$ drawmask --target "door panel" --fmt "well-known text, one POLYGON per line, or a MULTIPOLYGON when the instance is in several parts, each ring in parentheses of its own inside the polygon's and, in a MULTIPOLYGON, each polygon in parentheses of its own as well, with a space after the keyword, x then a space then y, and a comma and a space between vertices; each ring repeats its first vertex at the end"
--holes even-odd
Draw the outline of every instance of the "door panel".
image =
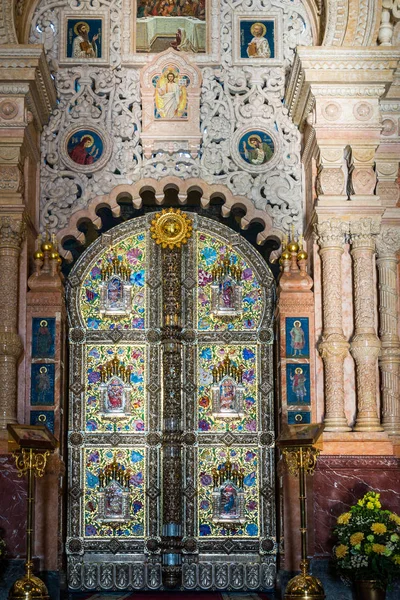
MULTIPOLYGON (((162 327, 163 323, 163 292, 162 249, 153 242, 149 229, 153 214, 121 224, 101 237, 85 253, 74 267, 68 282, 70 333, 69 474, 68 532, 68 581, 71 589, 162 589, 163 547, 166 534, 162 527, 163 499, 168 492, 169 463, 163 459, 164 391, 162 327)), ((193 235, 181 251, 182 342, 180 348, 182 420, 178 444, 182 469, 179 483, 182 502, 181 544, 177 553, 184 589, 268 589, 274 586, 276 545, 275 526, 272 341, 273 277, 259 254, 239 235, 219 223, 189 213, 193 223, 193 235)))

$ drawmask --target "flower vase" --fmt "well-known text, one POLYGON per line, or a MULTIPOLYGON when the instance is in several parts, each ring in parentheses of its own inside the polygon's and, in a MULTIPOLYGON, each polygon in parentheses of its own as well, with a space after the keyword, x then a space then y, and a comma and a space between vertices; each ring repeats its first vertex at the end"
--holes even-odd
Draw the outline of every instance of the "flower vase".
POLYGON ((355 582, 356 600, 385 600, 386 596, 386 587, 380 587, 378 580, 360 580, 355 582))

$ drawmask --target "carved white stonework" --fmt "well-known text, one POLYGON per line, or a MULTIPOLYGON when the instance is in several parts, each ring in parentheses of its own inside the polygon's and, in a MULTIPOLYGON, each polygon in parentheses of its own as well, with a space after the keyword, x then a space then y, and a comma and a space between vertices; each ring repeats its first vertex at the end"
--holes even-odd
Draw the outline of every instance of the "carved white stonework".
POLYGON ((167 176, 174 176, 182 179, 201 178, 208 184, 223 184, 234 194, 248 197, 257 209, 266 210, 276 229, 288 229, 292 223, 300 228, 302 199, 300 152, 300 136, 283 103, 286 73, 293 62, 296 46, 312 44, 312 34, 307 11, 300 1, 281 0, 240 0, 233 6, 225 0, 211 2, 208 17, 210 37, 209 53, 190 53, 187 57, 201 68, 202 82, 200 101, 200 156, 195 156, 185 139, 174 139, 173 128, 170 136, 152 156, 143 147, 141 136, 145 139, 142 120, 142 106, 146 106, 140 90, 140 67, 161 55, 132 54, 128 27, 132 12, 131 5, 121 0, 104 1, 76 6, 74 0, 42 0, 33 15, 30 42, 43 44, 54 75, 60 101, 42 135, 41 202, 41 226, 56 230, 66 227, 72 213, 86 208, 92 199, 110 192, 119 184, 132 184, 144 178, 160 179, 167 176), (61 16, 62 11, 80 13, 86 17, 108 11, 110 26, 110 68, 87 64, 72 67, 59 65, 61 16), (282 66, 250 64, 242 67, 233 66, 234 25, 238 15, 244 14, 258 18, 262 15, 276 15, 282 32, 281 51, 282 66), (103 134, 108 157, 94 163, 93 168, 73 168, 64 153, 67 135, 83 118, 87 127, 98 127, 103 134), (275 156, 259 170, 239 159, 237 145, 241 133, 249 128, 260 129, 274 137, 275 156))
POLYGON ((201 138, 200 125, 200 98, 201 72, 190 60, 191 55, 170 49, 156 56, 152 62, 141 71, 142 122, 142 130, 141 139, 143 147, 144 157, 149 158, 156 152, 167 148, 171 143, 180 149, 188 151, 193 158, 197 157, 199 151, 201 138), (168 72, 174 86, 181 91, 175 104, 182 103, 183 116, 175 115, 171 117, 156 117, 156 102, 158 89, 154 84, 155 78, 161 78, 165 73, 168 78, 168 72), (183 94, 183 101, 180 100, 183 94))
POLYGON ((392 46, 392 40, 394 27, 394 23, 400 22, 400 0, 382 0, 382 6, 381 21, 379 29, 378 40, 381 46, 392 46))
POLYGON ((357 416, 354 430, 359 431, 381 431, 380 418, 378 412, 376 388, 377 390, 377 360, 380 354, 381 343, 376 334, 374 308, 375 304, 373 266, 373 256, 375 249, 375 238, 380 229, 379 219, 374 217, 368 217, 350 222, 350 230, 352 249, 354 281, 354 312, 355 330, 351 345, 351 351, 356 364, 357 402, 357 416))
POLYGON ((376 243, 378 256, 377 260, 379 296, 379 333, 382 346, 381 355, 379 359, 381 374, 382 404, 382 425, 389 435, 400 436, 400 388, 399 384, 400 366, 400 342, 398 334, 398 252, 400 248, 400 229, 388 226, 383 226, 379 235, 376 239, 376 243))
POLYGON ((344 248, 345 236, 348 232, 348 223, 339 219, 332 218, 319 222, 315 227, 319 246, 322 265, 323 319, 322 341, 319 346, 319 350, 324 363, 325 403, 325 431, 349 431, 350 427, 348 425, 344 410, 344 373, 343 368, 344 360, 348 354, 349 345, 343 333, 342 312, 342 270, 341 261, 344 248))

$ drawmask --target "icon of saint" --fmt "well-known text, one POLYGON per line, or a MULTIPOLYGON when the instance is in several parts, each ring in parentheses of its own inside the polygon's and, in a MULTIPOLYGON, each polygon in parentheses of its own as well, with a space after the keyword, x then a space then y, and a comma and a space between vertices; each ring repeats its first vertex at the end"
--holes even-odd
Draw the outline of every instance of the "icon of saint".
POLYGON ((70 157, 76 164, 83 165, 90 165, 94 163, 97 157, 98 150, 97 149, 93 152, 93 150, 88 150, 93 147, 94 143, 94 138, 89 134, 83 134, 79 142, 74 134, 73 139, 74 146, 68 152, 70 157))
POLYGON ((223 411, 229 411, 234 410, 235 391, 235 387, 233 381, 229 378, 225 378, 220 386, 220 409, 223 411))
POLYGON ((119 308, 122 303, 122 284, 119 278, 115 277, 110 280, 108 284, 107 293, 108 298, 109 308, 119 308))
POLYGON ((304 402, 306 394, 306 390, 305 385, 306 379, 302 368, 299 367, 295 369, 295 374, 290 376, 292 383, 292 390, 297 399, 300 403, 304 402))
POLYGON ((46 404, 47 395, 51 387, 51 383, 47 368, 42 366, 36 376, 35 387, 36 392, 38 400, 38 404, 46 404))
POLYGON ((244 155, 247 161, 254 165, 261 165, 267 162, 272 158, 273 154, 272 150, 268 144, 262 141, 261 137, 257 134, 253 134, 249 136, 247 144, 243 140, 243 149, 244 155))
POLYGON ((222 511, 224 516, 230 516, 234 515, 235 516, 237 512, 236 507, 236 498, 237 494, 235 488, 231 484, 227 484, 222 490, 221 495, 221 501, 222 511))
POLYGON ((113 378, 110 382, 107 388, 108 406, 110 410, 121 410, 123 405, 123 386, 118 378, 113 378))
POLYGON ((36 340, 36 355, 41 357, 45 357, 50 354, 52 343, 52 335, 48 327, 48 322, 45 320, 41 320, 40 325, 38 329, 36 340))
POLYGON ((271 52, 270 47, 268 41, 265 37, 266 33, 266 26, 262 23, 256 22, 251 26, 250 31, 253 36, 252 40, 249 43, 247 49, 247 55, 251 58, 271 58, 271 52))
POLYGON ((74 29, 76 36, 73 41, 72 50, 72 58, 78 58, 89 59, 98 57, 97 41, 100 35, 95 34, 90 41, 89 34, 90 28, 87 22, 82 21, 75 24, 74 29))
POLYGON ((295 356, 297 355, 301 356, 305 345, 305 338, 304 331, 299 320, 293 322, 293 326, 290 332, 292 355, 295 356))
POLYGON ((166 119, 170 119, 181 118, 186 109, 187 99, 186 87, 185 84, 180 84, 176 82, 177 76, 173 71, 169 71, 167 74, 162 76, 157 83, 155 94, 155 99, 156 107, 161 118, 166 119))
POLYGON ((230 279, 227 279, 220 284, 220 308, 233 308, 234 300, 234 291, 232 283, 230 279))

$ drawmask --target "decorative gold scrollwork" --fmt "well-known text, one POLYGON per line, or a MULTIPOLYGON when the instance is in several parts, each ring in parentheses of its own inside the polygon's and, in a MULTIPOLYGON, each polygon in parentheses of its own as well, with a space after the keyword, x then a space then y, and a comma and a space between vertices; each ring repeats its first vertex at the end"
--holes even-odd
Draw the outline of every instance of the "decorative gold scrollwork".
POLYGON ((13 455, 16 461, 16 467, 18 471, 18 476, 21 477, 31 469, 32 469, 36 477, 43 477, 48 457, 50 455, 50 451, 39 451, 31 449, 21 449, 21 450, 14 452, 13 455))

